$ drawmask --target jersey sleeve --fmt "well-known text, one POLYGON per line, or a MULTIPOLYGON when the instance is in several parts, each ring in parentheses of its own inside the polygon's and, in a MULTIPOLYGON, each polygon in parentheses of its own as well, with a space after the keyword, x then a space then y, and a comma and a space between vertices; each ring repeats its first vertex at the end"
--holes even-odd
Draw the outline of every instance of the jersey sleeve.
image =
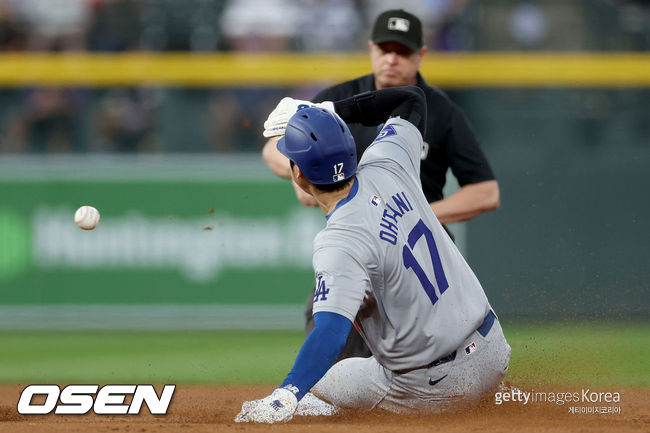
POLYGON ((390 118, 383 127, 373 142, 368 148, 361 159, 360 165, 376 162, 390 162, 398 164, 405 172, 414 174, 419 184, 420 166, 420 156, 422 151, 423 141, 422 137, 418 129, 414 125, 407 121, 399 118, 390 118))
POLYGON ((365 297, 370 291, 370 280, 363 266, 359 262, 340 247, 323 247, 315 250, 313 260, 316 281, 313 305, 313 313, 324 312, 336 313, 354 321, 357 313, 365 297))

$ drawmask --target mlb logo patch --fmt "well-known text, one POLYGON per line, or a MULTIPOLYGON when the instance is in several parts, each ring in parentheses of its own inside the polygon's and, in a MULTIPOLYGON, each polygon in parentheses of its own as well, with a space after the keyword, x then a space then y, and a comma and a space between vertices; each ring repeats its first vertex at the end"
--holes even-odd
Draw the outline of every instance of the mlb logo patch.
POLYGON ((405 32, 408 32, 410 27, 410 23, 408 19, 403 18, 399 17, 389 17, 387 26, 389 30, 405 32))
POLYGON ((475 351, 477 347, 476 346, 475 342, 473 342, 465 348, 465 351, 467 355, 469 355, 475 351))
POLYGON ((337 182, 344 179, 345 178, 344 173, 339 173, 334 175, 333 176, 333 182, 337 182))
POLYGON ((371 204, 372 204, 375 206, 379 206, 380 202, 381 204, 381 199, 380 197, 376 195, 372 195, 370 199, 371 204))
POLYGON ((280 409, 284 408, 284 405, 278 400, 274 400, 271 404, 270 406, 276 411, 280 410, 280 409))
POLYGON ((378 141, 384 138, 392 135, 396 135, 396 132, 392 125, 386 125, 380 132, 374 141, 378 141))

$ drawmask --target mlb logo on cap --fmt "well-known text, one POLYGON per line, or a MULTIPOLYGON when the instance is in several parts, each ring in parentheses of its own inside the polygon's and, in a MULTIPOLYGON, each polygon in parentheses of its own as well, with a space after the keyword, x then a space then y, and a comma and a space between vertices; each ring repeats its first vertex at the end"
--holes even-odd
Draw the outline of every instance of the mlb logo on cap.
POLYGON ((407 32, 409 31, 410 23, 408 19, 397 17, 389 17, 387 26, 389 30, 407 32))
POLYGON ((378 16, 373 26, 371 35, 371 39, 374 44, 379 44, 387 42, 394 42, 402 45, 415 52, 421 49, 423 46, 422 25, 420 20, 414 15, 402 9, 392 9, 383 12, 378 16))
POLYGON ((333 176, 333 182, 337 182, 343 180, 345 177, 344 173, 338 173, 333 176))

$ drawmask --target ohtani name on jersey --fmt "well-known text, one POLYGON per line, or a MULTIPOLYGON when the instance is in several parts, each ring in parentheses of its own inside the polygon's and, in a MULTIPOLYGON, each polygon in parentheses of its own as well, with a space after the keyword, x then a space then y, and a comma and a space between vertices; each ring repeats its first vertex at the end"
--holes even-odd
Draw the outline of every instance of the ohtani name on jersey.
POLYGON ((380 228, 379 237, 382 240, 394 245, 397 243, 397 237, 399 228, 397 224, 399 218, 403 217, 406 214, 414 209, 404 192, 400 192, 391 197, 392 201, 388 200, 386 202, 382 217, 379 223, 380 228))

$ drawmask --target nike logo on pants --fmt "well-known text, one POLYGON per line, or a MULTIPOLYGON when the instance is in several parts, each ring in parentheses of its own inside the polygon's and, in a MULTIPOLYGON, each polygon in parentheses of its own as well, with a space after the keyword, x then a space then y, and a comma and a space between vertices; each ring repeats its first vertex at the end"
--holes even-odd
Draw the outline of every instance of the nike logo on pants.
POLYGON ((440 379, 435 380, 429 379, 429 385, 433 386, 434 385, 435 385, 441 381, 449 375, 445 375, 445 376, 438 378, 440 379))

